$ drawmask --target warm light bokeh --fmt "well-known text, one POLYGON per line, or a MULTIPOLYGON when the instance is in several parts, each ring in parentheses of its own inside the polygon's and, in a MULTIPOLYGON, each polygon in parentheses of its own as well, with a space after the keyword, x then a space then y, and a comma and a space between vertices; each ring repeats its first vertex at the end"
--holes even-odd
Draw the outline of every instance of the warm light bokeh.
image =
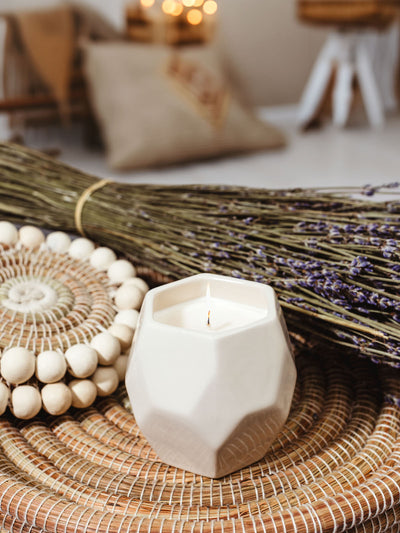
POLYGON ((173 14, 176 7, 177 2, 174 0, 164 0, 162 4, 162 9, 164 13, 169 14, 173 14))
MULTIPOLYGON (((163 0, 161 6, 162 6, 162 10, 166 15, 179 16, 185 13, 187 21, 192 25, 199 25, 203 20, 203 14, 210 15, 214 15, 218 8, 216 0, 163 0)), ((151 7, 155 4, 155 0, 140 0, 142 6, 146 8, 151 7)))
POLYGON ((197 25, 201 23, 203 18, 203 16, 202 12, 197 9, 192 9, 188 11, 187 15, 187 19, 189 23, 193 25, 197 25))
POLYGON ((217 4, 215 0, 206 0, 203 6, 203 11, 208 15, 214 15, 216 12, 218 8, 217 4))
POLYGON ((170 14, 174 16, 178 16, 182 14, 183 10, 184 9, 182 4, 180 2, 176 2, 173 10, 170 14))
POLYGON ((148 8, 153 6, 155 2, 155 0, 140 0, 143 7, 148 8))

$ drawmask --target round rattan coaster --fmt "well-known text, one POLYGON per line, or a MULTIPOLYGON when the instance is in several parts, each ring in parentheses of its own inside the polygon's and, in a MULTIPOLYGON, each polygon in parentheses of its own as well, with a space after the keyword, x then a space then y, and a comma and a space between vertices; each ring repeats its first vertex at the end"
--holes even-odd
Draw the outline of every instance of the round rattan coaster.
POLYGON ((53 418, 45 415, 29 421, 19 421, 10 416, 0 418, 0 508, 3 529, 14 532, 147 532, 282 532, 397 531, 400 518, 400 438, 399 378, 394 372, 382 372, 371 363, 353 358, 319 353, 301 353, 297 358, 299 376, 292 409, 285 427, 263 460, 223 479, 211 480, 160 463, 140 432, 130 411, 126 394, 122 388, 113 396, 98 400, 92 407, 53 418))
POLYGON ((9 408, 15 417, 27 420, 37 415, 41 409, 53 415, 64 414, 71 406, 85 408, 92 404, 97 396, 103 397, 115 391, 119 382, 123 380, 141 303, 148 287, 144 280, 136 277, 136 268, 127 259, 119 259, 111 249, 97 246, 91 241, 82 237, 72 240, 64 232, 52 232, 45 236, 41 229, 31 226, 22 226, 19 230, 8 221, 0 221, 0 416, 9 408))

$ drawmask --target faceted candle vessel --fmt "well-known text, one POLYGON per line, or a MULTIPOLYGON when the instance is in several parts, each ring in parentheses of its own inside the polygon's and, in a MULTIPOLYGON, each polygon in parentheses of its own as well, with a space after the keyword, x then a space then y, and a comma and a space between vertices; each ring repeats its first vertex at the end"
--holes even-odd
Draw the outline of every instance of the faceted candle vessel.
POLYGON ((273 289, 267 285, 216 275, 201 274, 148 291, 143 305, 126 375, 126 386, 136 420, 142 432, 162 461, 174 466, 213 478, 221 477, 261 459, 283 426, 288 416, 296 381, 296 370, 282 313, 273 289))

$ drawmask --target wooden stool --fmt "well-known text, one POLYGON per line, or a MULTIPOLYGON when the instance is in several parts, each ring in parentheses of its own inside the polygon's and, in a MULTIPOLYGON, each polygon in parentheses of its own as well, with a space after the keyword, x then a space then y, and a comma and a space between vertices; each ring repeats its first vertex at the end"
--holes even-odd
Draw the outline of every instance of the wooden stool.
POLYGON ((318 57, 301 99, 298 118, 299 125, 305 127, 316 117, 328 88, 332 75, 336 71, 333 93, 333 121, 335 125, 343 127, 347 122, 349 115, 353 94, 353 79, 357 78, 370 124, 375 127, 383 126, 385 119, 385 111, 394 110, 397 106, 395 91, 395 80, 398 57, 398 51, 399 31, 397 26, 393 26, 389 29, 384 31, 374 30, 355 30, 333 31, 329 36, 318 57))
POLYGON ((353 81, 357 79, 370 124, 375 127, 383 126, 385 119, 385 111, 392 111, 398 107, 395 91, 396 73, 399 56, 399 29, 395 22, 399 0, 384 1, 370 0, 298 0, 298 18, 304 22, 333 27, 318 57, 301 99, 298 120, 300 127, 306 127, 316 118, 333 80, 332 108, 334 125, 343 127, 347 123, 353 96, 353 81))

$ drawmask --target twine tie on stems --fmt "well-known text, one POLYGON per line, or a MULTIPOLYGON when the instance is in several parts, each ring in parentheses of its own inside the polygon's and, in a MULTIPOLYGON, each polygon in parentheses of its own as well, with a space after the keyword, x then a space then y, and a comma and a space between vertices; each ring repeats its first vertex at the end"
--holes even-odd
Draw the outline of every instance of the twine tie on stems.
POLYGON ((86 189, 83 192, 79 198, 75 208, 74 218, 77 231, 83 236, 86 237, 83 227, 82 220, 82 215, 83 209, 86 203, 93 193, 104 187, 113 181, 109 179, 103 179, 94 183, 86 189))

